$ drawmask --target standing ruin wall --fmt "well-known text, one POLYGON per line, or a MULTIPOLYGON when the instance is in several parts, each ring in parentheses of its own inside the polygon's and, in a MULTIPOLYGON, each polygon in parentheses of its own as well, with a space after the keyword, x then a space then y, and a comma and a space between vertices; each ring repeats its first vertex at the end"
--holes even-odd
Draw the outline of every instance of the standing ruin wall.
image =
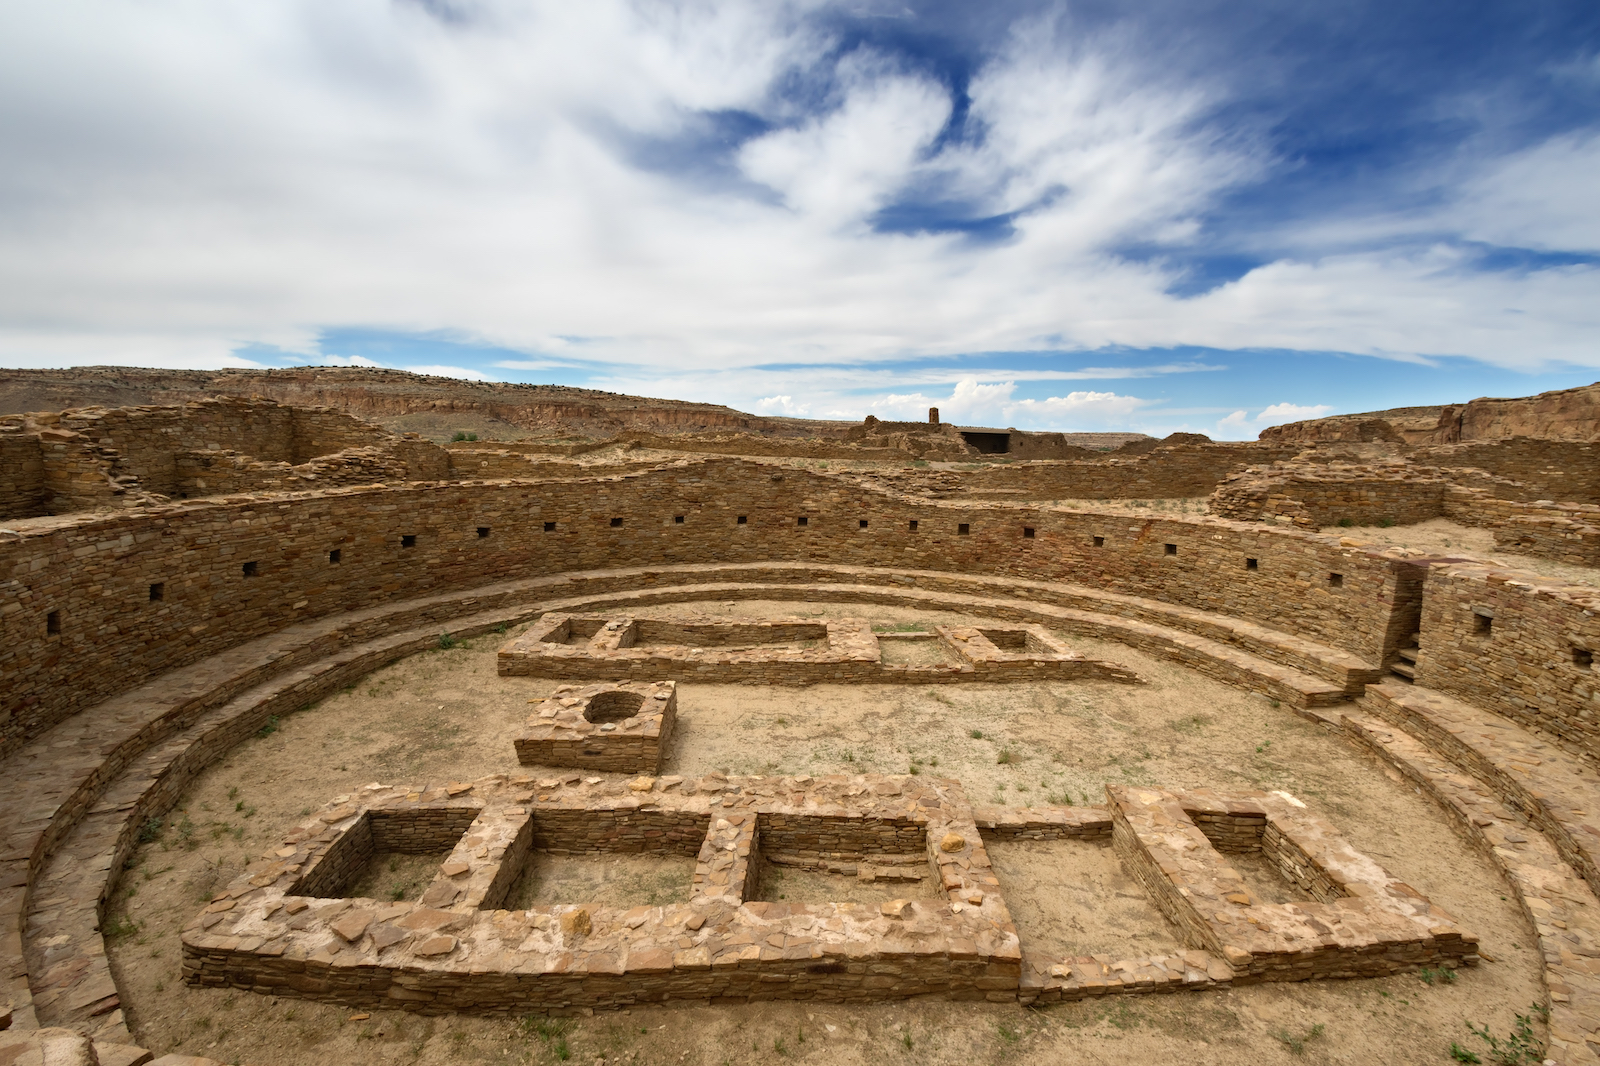
POLYGON ((961 491, 973 498, 1088 499, 1170 499, 1209 496, 1224 477, 1244 464, 1270 463, 1295 455, 1299 447, 1254 443, 1205 443, 1164 446, 1131 458, 1111 457, 1093 460, 1038 461, 959 473, 961 491))
POLYGON ((413 480, 449 477, 449 455, 430 442, 393 436, 378 426, 331 409, 287 407, 268 400, 224 397, 177 406, 78 409, 0 419, 0 518, 16 518, 114 508, 151 502, 151 496, 176 497, 243 491, 281 491, 310 487, 309 483, 354 484, 387 479, 413 480))
POLYGON ((9 681, 0 698, 0 755, 64 717, 169 668, 175 668, 300 621, 418 596, 564 572, 661 565, 790 561, 1009 576, 1022 580, 1071 582, 1250 620, 1382 662, 1406 633, 1396 633, 1397 612, 1415 608, 1404 563, 1335 540, 1212 519, 1183 521, 1013 506, 933 503, 872 491, 829 477, 730 459, 678 464, 638 474, 553 483, 487 482, 345 489, 305 495, 198 501, 136 511, 19 523, 21 536, 0 537, 0 671, 9 681))
POLYGON ((1523 573, 1508 574, 1489 565, 1456 561, 1430 566, 1424 591, 1417 683, 1553 734, 1600 753, 1600 675, 1593 664, 1600 651, 1600 589, 1569 585, 1523 573))
POLYGON ((1505 440, 1477 441, 1415 449, 1411 454, 1413 461, 1469 476, 1476 471, 1484 471, 1498 479, 1472 479, 1470 483, 1486 489, 1498 498, 1530 502, 1540 500, 1600 503, 1600 443, 1589 441, 1568 441, 1518 437, 1505 440))

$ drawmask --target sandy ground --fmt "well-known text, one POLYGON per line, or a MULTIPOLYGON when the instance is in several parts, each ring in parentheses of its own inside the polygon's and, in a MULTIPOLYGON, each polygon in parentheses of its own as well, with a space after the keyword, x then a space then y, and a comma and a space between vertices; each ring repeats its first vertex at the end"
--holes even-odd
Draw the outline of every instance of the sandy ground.
POLYGON ((1387 528, 1375 527, 1326 527, 1321 532, 1341 535, 1380 547, 1392 545, 1446 555, 1471 555, 1493 560, 1502 565, 1574 583, 1600 586, 1600 569, 1574 565, 1536 556, 1519 554, 1496 548, 1492 531, 1463 525, 1444 518, 1436 518, 1412 525, 1387 528))
MULTIPOLYGON (((1224 992, 1101 1000, 1039 1009, 923 1001, 856 1007, 804 1003, 632 1010, 568 1019, 423 1018, 386 1010, 359 1021, 344 1007, 182 985, 178 931, 210 894, 314 807, 369 782, 446 782, 516 768, 511 744, 534 696, 548 695, 558 682, 496 676, 493 636, 416 656, 385 669, 245 743, 203 775, 135 856, 107 915, 112 961, 134 1032, 148 1048, 261 1064, 498 1063, 546 1062, 696 1064, 773 1063, 1144 1063, 1447 1062, 1451 1041, 1483 1051, 1466 1024, 1485 1022, 1502 1035, 1542 992, 1532 933, 1489 860, 1455 835, 1441 811, 1356 748, 1278 706, 1122 646, 1063 635, 1080 652, 1125 663, 1150 681, 1141 687, 1105 683, 797 688, 684 684, 667 773, 918 772, 959 779, 975 804, 1097 803, 1107 782, 1289 789, 1333 821, 1358 846, 1458 917, 1494 959, 1447 983, 1406 975, 1380 980, 1263 986, 1224 992)), ((996 845, 994 859, 1024 941, 1046 950, 1166 951, 1176 941, 1108 849, 1064 843, 996 845)), ((665 901, 684 891, 683 869, 656 860, 574 863, 545 858, 532 866, 524 898, 665 901)), ((873 606, 811 610, 794 603, 696 604, 690 609, 730 617, 861 615, 884 627, 970 621, 961 616, 873 606)), ((368 874, 377 893, 414 891, 421 873, 386 861, 368 874)), ((836 890, 785 870, 763 894, 836 890)), ((1271 888, 1265 869, 1240 871, 1271 888)))

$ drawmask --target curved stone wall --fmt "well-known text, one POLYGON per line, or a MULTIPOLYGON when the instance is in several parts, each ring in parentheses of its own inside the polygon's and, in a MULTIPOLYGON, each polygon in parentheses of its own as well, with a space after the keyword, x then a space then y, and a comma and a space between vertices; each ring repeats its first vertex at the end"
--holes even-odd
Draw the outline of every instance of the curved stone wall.
POLYGON ((1585 920, 1597 866, 1593 764, 1600 719, 1600 594, 1485 564, 1409 559, 1346 540, 1219 519, 1160 519, 1016 505, 930 502, 823 475, 732 459, 710 459, 569 482, 422 483, 287 495, 229 497, 109 514, 30 519, 0 537, 0 751, 14 789, 6 802, 7 886, 0 899, 13 997, 43 993, 46 1012, 127 1040, 94 925, 141 816, 164 808, 198 770, 272 713, 288 711, 382 662, 427 645, 441 627, 480 631, 535 611, 744 596, 849 602, 919 602, 1059 626, 1152 648, 1205 673, 1270 694, 1361 739, 1460 814, 1509 876, 1545 946, 1556 1061, 1592 1063, 1600 1042, 1599 983, 1570 960, 1600 953, 1600 928, 1585 920), (56 916, 88 968, 69 985, 35 987, 48 960, 18 948, 34 885, 60 849, 60 876, 82 881, 77 910, 56 916), (1416 685, 1369 686, 1420 627, 1416 685), (1361 694, 1363 710, 1321 714, 1310 709, 1361 694))
POLYGON ((937 503, 889 494, 836 478, 736 460, 683 462, 629 475, 551 483, 505 482, 433 483, 260 497, 224 497, 118 514, 31 520, 0 546, 0 755, 59 720, 154 675, 299 622, 404 598, 553 573, 630 566, 806 561, 1068 582, 1242 619, 1344 650, 1377 670, 1415 629, 1421 570, 1407 562, 1339 541, 1216 519, 1173 520, 1018 506, 937 503))

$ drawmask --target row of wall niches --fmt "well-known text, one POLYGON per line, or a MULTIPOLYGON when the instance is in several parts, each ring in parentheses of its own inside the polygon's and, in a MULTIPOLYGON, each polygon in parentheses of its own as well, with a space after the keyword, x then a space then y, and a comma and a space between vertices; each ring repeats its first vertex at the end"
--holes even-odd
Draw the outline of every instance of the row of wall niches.
MULTIPOLYGON (((62 612, 56 608, 45 613, 46 636, 59 636, 62 632, 62 612)), ((259 577, 263 572, 260 562, 252 560, 240 563, 240 575, 244 580, 259 577)), ((155 604, 166 600, 166 582, 155 582, 148 585, 148 601, 155 604)), ((418 545, 418 534, 397 534, 394 542, 402 549, 415 549, 418 545)), ((1344 575, 1330 571, 1326 576, 1326 588, 1339 589, 1345 587, 1344 575)), ((335 548, 327 551, 327 563, 334 566, 343 564, 343 549, 335 548)), ((1259 558, 1243 557, 1243 566, 1246 571, 1257 572, 1261 570, 1259 558)), ((1177 556, 1181 552, 1177 543, 1166 543, 1162 545, 1162 556, 1177 556)), ((476 540, 489 540, 493 529, 487 526, 475 527, 476 540)), ((1104 548, 1107 537, 1093 534, 1088 538, 1093 548, 1104 548)), ((955 534, 961 536, 971 535, 971 523, 956 523, 955 534)), ((1477 635, 1485 638, 1489 632, 1488 619, 1480 617, 1477 635)), ((1036 528, 1025 526, 1019 528, 1023 539, 1035 539, 1036 528)), ((556 532, 560 529, 557 521, 542 521, 544 532, 556 532)), ((920 520, 910 519, 907 527, 909 532, 919 532, 920 520)), ((624 526, 623 517, 612 517, 609 523, 613 529, 624 526)), ((796 526, 809 527, 809 516, 797 516, 796 526)), ((685 524, 686 515, 674 515, 673 524, 685 524)), ((859 519, 859 529, 869 529, 869 519, 859 519)), ((737 517, 737 525, 747 525, 748 516, 742 515, 737 517)), ((1574 650, 1574 662, 1578 662, 1580 654, 1587 656, 1591 653, 1574 650)))

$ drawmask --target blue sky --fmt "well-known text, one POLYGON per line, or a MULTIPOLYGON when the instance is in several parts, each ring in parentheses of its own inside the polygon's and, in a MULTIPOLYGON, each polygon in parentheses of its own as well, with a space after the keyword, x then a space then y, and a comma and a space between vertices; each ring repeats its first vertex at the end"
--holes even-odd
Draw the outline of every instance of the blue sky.
POLYGON ((815 417, 915 417, 934 403, 953 421, 1050 429, 1193 430, 1236 439, 1299 416, 1566 388, 1600 379, 1600 12, 1594 2, 1309 4, 1285 2, 1009 3, 545 3, 504 0, 147 1, 136 6, 57 0, 0 9, 0 363, 7 366, 376 364, 470 377, 580 385, 815 417))

